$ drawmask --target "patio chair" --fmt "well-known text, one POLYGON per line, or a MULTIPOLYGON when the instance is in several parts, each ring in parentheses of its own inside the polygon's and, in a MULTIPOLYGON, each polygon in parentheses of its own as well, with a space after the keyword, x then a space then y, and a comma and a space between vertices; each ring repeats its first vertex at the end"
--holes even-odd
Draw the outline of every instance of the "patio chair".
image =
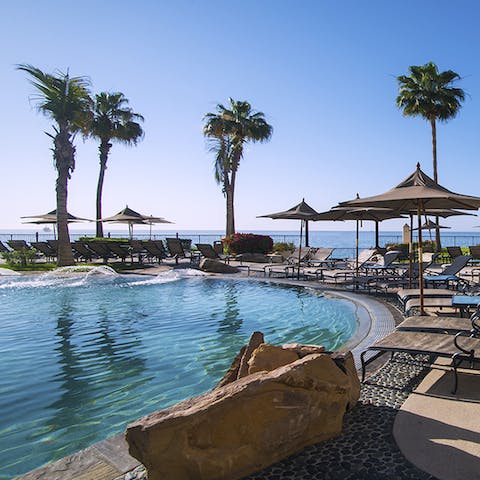
POLYGON ((146 253, 147 258, 156 258, 159 263, 168 256, 168 252, 166 250, 162 241, 160 240, 146 240, 141 242, 143 248, 146 253))
POLYGON ((310 247, 302 247, 301 250, 297 248, 281 263, 272 263, 272 262, 248 266, 248 275, 251 271, 263 273, 264 276, 278 275, 282 275, 286 277, 296 268, 299 268, 299 260, 301 262, 307 260, 311 254, 312 250, 310 247))
POLYGON ((45 256, 46 259, 53 259, 53 258, 57 257, 57 250, 53 248, 46 242, 31 242, 31 246, 45 256))
POLYGON ((137 253, 138 262, 141 264, 143 261, 143 256, 148 256, 148 252, 146 250, 144 246, 144 243, 140 240, 135 240, 131 239, 130 241, 129 239, 130 251, 131 261, 133 264, 133 255, 137 253))
POLYGON ((307 256, 306 262, 308 266, 314 266, 329 265, 333 266, 337 260, 330 258, 334 250, 334 248, 319 247, 314 249, 308 257, 307 256))
MULTIPOLYGON (((393 263, 399 258, 402 253, 401 251, 390 250, 385 253, 379 260, 375 265, 369 265, 368 262, 360 268, 364 269, 368 273, 375 273, 388 272, 395 271, 395 268, 400 265, 393 263)), ((400 264, 401 267, 404 267, 404 264, 400 264)))
POLYGON ((185 250, 180 239, 176 238, 166 238, 167 246, 169 252, 171 257, 175 259, 177 265, 180 258, 188 259, 192 263, 196 262, 199 258, 199 256, 191 252, 192 251, 185 250))
POLYGON ((480 245, 477 245, 473 246, 469 246, 470 255, 471 255, 474 260, 479 260, 480 258, 480 245))
POLYGON ((94 258, 99 258, 96 253, 91 250, 81 241, 76 241, 71 243, 72 251, 76 260, 82 260, 86 262, 89 261, 91 262, 94 258))
POLYGON ((124 263, 126 258, 126 257, 130 255, 129 246, 128 244, 123 244, 119 242, 116 242, 111 241, 107 242, 104 242, 103 245, 111 252, 113 256, 120 258, 122 263, 124 263))
POLYGON ((108 263, 108 259, 116 257, 113 253, 105 244, 106 242, 94 240, 92 241, 84 241, 83 243, 87 246, 89 250, 93 251, 98 257, 103 259, 104 263, 108 263))
POLYGON ((0 240, 0 253, 3 252, 10 252, 10 251, 0 240))
POLYGON ((430 282, 435 288, 435 286, 443 284, 447 286, 454 282, 458 283, 461 279, 457 275, 467 264, 471 260, 471 256, 467 255, 462 255, 455 257, 451 264, 446 266, 438 275, 428 275, 424 276, 425 285, 428 285, 430 282))
POLYGON ((229 255, 219 254, 214 248, 211 244, 197 243, 196 246, 198 249, 201 255, 205 258, 216 260, 221 260, 225 262, 225 263, 229 263, 229 261, 233 257, 229 255))
POLYGON ((31 248, 29 244, 24 240, 10 240, 6 242, 8 243, 7 244, 12 250, 17 251, 21 251, 27 249, 27 250, 31 248))
POLYGON ((479 316, 475 314, 468 318, 433 316, 412 316, 407 318, 396 327, 396 330, 407 331, 419 331, 437 333, 457 334, 459 332, 480 331, 479 316))
MULTIPOLYGON (((306 277, 315 275, 318 280, 332 280, 336 283, 346 281, 348 277, 354 277, 356 274, 356 259, 352 260, 346 260, 348 261, 341 266, 344 268, 331 268, 321 267, 315 271, 308 270, 310 271, 303 270, 306 277)), ((367 267, 376 264, 372 260, 376 252, 375 249, 367 249, 360 252, 358 259, 358 267, 359 271, 367 267)), ((339 266, 338 262, 335 266, 339 266)))
POLYGON ((461 247, 457 246, 447 246, 446 249, 448 253, 448 254, 452 260, 459 256, 463 255, 461 247))
POLYGON ((421 354, 425 354, 452 359, 452 363, 454 378, 454 384, 452 394, 456 392, 458 384, 458 368, 463 361, 469 362, 471 368, 475 368, 475 366, 480 360, 480 331, 474 330, 468 332, 460 331, 455 335, 416 331, 405 331, 397 330, 375 343, 360 354, 362 374, 362 383, 365 378, 366 366, 380 356, 386 353, 404 352, 412 355, 421 354), (369 358, 365 359, 368 354, 369 358))

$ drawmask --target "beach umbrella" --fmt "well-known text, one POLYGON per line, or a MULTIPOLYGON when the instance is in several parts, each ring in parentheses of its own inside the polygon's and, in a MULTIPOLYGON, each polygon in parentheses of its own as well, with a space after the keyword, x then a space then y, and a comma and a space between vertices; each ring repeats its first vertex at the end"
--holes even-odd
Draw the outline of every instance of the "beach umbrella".
POLYGON ((358 275, 359 236, 359 223, 364 220, 375 222, 376 230, 376 248, 379 248, 378 243, 378 223, 384 220, 403 217, 398 211, 389 208, 375 207, 358 207, 354 208, 350 207, 339 207, 337 206, 326 212, 321 212, 313 219, 314 221, 329 220, 337 221, 354 220, 356 221, 356 239, 355 243, 356 255, 356 271, 358 275))
POLYGON ((129 234, 130 238, 133 238, 133 225, 136 224, 150 225, 150 236, 151 234, 151 225, 155 223, 173 223, 161 217, 155 217, 151 215, 143 215, 139 213, 128 207, 128 204, 125 208, 113 216, 102 219, 100 221, 109 223, 113 223, 128 224, 129 230, 129 234))
MULTIPOLYGON (((288 210, 276 213, 258 216, 257 218, 287 219, 300 220, 300 230, 299 253, 299 265, 300 265, 302 241, 303 227, 305 224, 305 246, 309 247, 308 234, 308 221, 312 220, 319 213, 311 207, 310 207, 303 198, 301 202, 288 210)), ((299 266, 298 273, 298 278, 299 276, 300 268, 299 266)))
MULTIPOLYGON (((415 209, 418 217, 419 253, 419 259, 422 259, 422 240, 421 217, 425 210, 434 209, 453 209, 476 210, 480 207, 480 197, 465 195, 451 191, 437 183, 422 171, 418 163, 416 170, 407 178, 395 187, 382 194, 340 203, 341 206, 359 207, 363 206, 392 208, 402 212, 409 213, 415 209)), ((423 273, 421 261, 419 261, 420 310, 420 314, 424 314, 424 296, 423 273)))
MULTIPOLYGON (((421 226, 422 231, 423 230, 435 230, 436 228, 445 229, 450 229, 451 227, 441 225, 430 219, 427 219, 421 226)), ((418 227, 416 227, 412 230, 418 230, 418 227)))
MULTIPOLYGON (((19 217, 23 219, 26 218, 35 219, 21 223, 30 224, 36 224, 40 225, 45 224, 52 224, 53 226, 54 237, 56 240, 56 232, 55 228, 57 221, 57 213, 56 209, 45 214, 25 216, 19 217)), ((67 212, 67 222, 70 223, 81 222, 85 221, 88 222, 92 222, 93 220, 88 219, 75 216, 67 212)))

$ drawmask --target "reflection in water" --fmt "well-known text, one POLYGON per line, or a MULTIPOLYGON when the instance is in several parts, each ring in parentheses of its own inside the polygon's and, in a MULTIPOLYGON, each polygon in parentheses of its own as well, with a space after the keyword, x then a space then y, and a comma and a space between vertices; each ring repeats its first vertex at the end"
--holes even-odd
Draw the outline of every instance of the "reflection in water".
MULTIPOLYGON (((83 324, 75 325, 75 314, 71 291, 64 290, 57 312, 52 312, 57 318, 57 344, 55 351, 61 369, 54 380, 59 383, 61 397, 48 407, 55 412, 36 436, 41 436, 46 431, 61 429, 57 434, 59 444, 68 445, 70 439, 80 440, 80 447, 86 446, 99 439, 99 425, 106 421, 110 424, 115 421, 115 409, 120 408, 133 389, 139 385, 149 381, 151 377, 141 375, 145 368, 145 360, 138 354, 141 350, 141 341, 130 326, 118 326, 114 319, 110 319, 108 308, 102 305, 98 305, 98 314, 96 322, 87 326, 83 324), (111 417, 94 421, 88 416, 92 408, 108 405, 112 412, 111 417), (102 377, 102 384, 98 383, 98 377, 102 377), (79 439, 79 429, 83 432, 79 439)), ((57 452, 57 457, 63 456, 60 448, 57 452)))
POLYGON ((248 342, 248 338, 241 331, 243 324, 238 303, 238 299, 239 293, 237 284, 232 282, 224 282, 221 299, 224 303, 224 307, 223 311, 211 313, 210 317, 212 321, 218 322, 217 335, 211 338, 206 347, 208 350, 208 354, 202 358, 206 374, 218 380, 219 366, 221 364, 220 371, 226 371, 231 362, 243 346, 248 342))

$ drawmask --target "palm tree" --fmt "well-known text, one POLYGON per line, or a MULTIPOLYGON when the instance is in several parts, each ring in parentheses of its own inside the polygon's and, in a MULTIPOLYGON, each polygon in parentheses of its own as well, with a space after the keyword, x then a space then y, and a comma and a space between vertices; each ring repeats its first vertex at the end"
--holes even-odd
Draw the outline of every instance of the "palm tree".
POLYGON ((58 247, 58 266, 74 265, 74 260, 70 244, 67 217, 67 190, 68 182, 75 167, 75 147, 73 143, 75 135, 78 131, 84 128, 88 121, 91 102, 89 94, 89 87, 90 83, 86 77, 70 77, 68 73, 57 71, 51 74, 45 73, 39 69, 29 64, 19 64, 16 69, 26 72, 30 77, 30 82, 37 90, 37 94, 32 97, 37 109, 55 122, 53 126, 54 134, 46 133, 53 141, 53 154, 54 164, 57 171, 56 189, 58 247))
POLYGON ((112 145, 111 141, 115 141, 129 145, 136 145, 139 140, 143 138, 144 133, 138 121, 143 121, 143 116, 133 112, 128 106, 128 99, 121 93, 111 93, 103 92, 96 95, 92 112, 92 120, 88 128, 87 135, 95 138, 100 141, 99 149, 100 169, 97 187, 96 204, 96 237, 103 237, 102 214, 102 194, 105 171, 107 167, 108 156, 112 145))
MULTIPOLYGON (((466 95, 463 90, 453 86, 454 82, 462 78, 456 72, 449 70, 440 73, 437 66, 433 61, 421 66, 409 66, 409 76, 403 75, 397 77, 399 84, 399 93, 396 100, 397 106, 402 109, 405 116, 419 116, 430 122, 432 135, 433 173, 434 180, 438 183, 436 130, 436 120, 446 121, 456 116, 466 95)), ((439 228, 436 227, 436 239, 437 249, 441 249, 439 228)), ((437 216, 435 223, 439 224, 437 216)))
POLYGON ((211 149, 215 154, 215 180, 222 186, 222 190, 226 198, 226 235, 235 233, 234 204, 235 181, 239 165, 244 153, 244 145, 249 142, 267 142, 271 137, 273 129, 266 121, 263 113, 254 111, 249 103, 245 101, 235 101, 229 97, 230 108, 229 109, 218 103, 216 113, 207 113, 204 118, 204 135, 211 141, 211 149))

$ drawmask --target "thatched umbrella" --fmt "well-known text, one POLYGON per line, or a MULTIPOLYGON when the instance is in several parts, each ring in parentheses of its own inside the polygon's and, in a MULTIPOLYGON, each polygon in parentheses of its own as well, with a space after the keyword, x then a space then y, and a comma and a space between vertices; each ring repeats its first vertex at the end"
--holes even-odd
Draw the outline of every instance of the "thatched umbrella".
MULTIPOLYGON (((363 206, 392 208, 402 212, 409 212, 416 208, 418 218, 419 248, 419 258, 422 259, 422 244, 421 215, 427 209, 454 209, 458 208, 468 210, 477 210, 480 206, 480 197, 471 196, 455 193, 438 184, 420 169, 420 164, 417 164, 417 168, 408 178, 392 189, 382 194, 341 203, 340 206, 358 207, 363 206)), ((423 272, 421 260, 419 262, 420 309, 421 314, 424 314, 423 272)))

